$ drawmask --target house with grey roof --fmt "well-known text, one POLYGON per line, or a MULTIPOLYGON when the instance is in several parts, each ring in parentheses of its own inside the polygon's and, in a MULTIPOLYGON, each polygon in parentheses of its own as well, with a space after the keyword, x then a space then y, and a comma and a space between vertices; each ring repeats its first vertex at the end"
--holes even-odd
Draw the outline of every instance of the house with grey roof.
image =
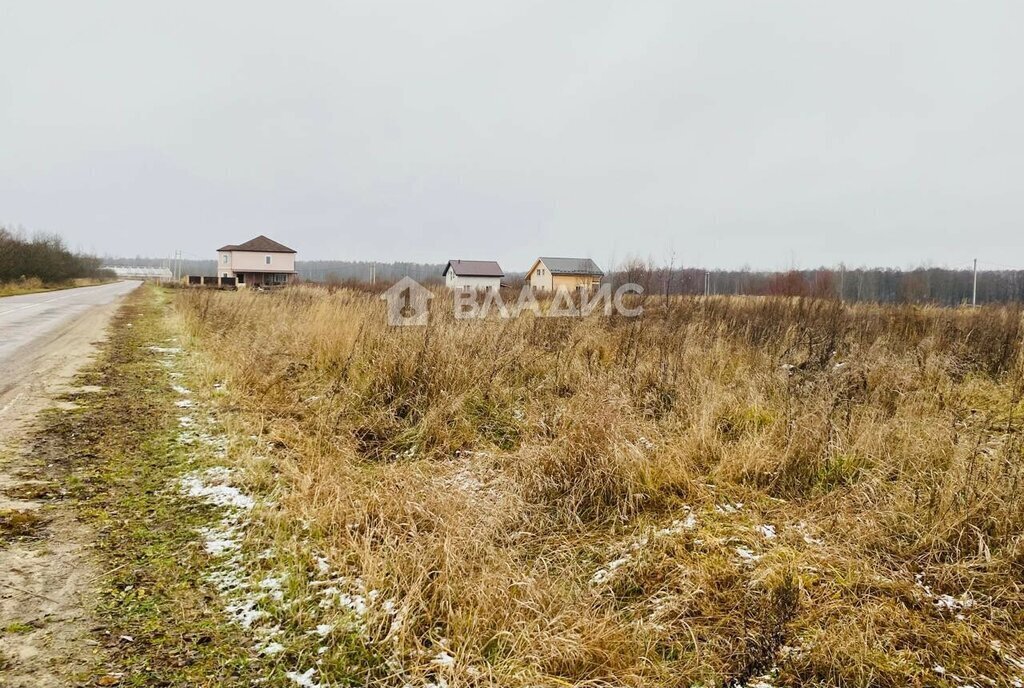
POLYGON ((500 288, 504 274, 499 264, 494 261, 464 260, 449 260, 442 273, 446 285, 452 289, 474 290, 479 291, 496 290, 500 288))
POLYGON ((569 291, 597 289, 604 274, 591 258, 540 257, 535 262, 526 275, 526 283, 535 289, 542 291, 552 291, 564 288, 569 291))

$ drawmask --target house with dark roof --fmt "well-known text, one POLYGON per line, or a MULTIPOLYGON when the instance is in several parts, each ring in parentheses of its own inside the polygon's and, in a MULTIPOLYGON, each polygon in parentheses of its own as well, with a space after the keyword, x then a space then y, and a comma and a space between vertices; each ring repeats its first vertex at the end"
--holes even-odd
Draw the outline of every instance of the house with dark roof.
POLYGON ((296 278, 295 263, 296 251, 265 236, 261 235, 241 244, 224 246, 218 249, 218 273, 221 278, 233 278, 238 287, 280 286, 292 282, 296 278))
POLYGON ((569 291, 584 290, 590 290, 598 287, 604 274, 592 259, 584 258, 540 257, 535 262, 526 275, 526 283, 535 289, 543 291, 552 291, 564 288, 569 291))
POLYGON ((475 290, 479 291, 496 290, 500 288, 502 278, 504 274, 498 263, 494 261, 462 260, 449 260, 442 272, 446 285, 452 289, 475 290))

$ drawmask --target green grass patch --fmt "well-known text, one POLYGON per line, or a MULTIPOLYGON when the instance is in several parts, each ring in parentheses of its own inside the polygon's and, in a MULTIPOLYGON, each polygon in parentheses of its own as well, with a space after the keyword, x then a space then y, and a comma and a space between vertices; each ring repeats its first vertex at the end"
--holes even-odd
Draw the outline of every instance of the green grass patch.
POLYGON ((77 396, 75 411, 51 411, 37 447, 57 466, 63 484, 81 514, 98 535, 97 548, 104 566, 98 614, 103 626, 96 636, 105 643, 106 664, 85 680, 92 682, 100 675, 123 674, 119 686, 251 686, 256 678, 248 638, 222 616, 219 601, 201 578, 208 561, 195 530, 216 520, 214 511, 180 498, 173 485, 182 474, 204 462, 200 451, 179 443, 177 419, 181 410, 175 407, 168 372, 150 346, 164 346, 173 333, 165 320, 166 304, 163 292, 149 286, 134 293, 113 321, 110 338, 94 365, 81 376, 81 384, 101 384, 103 392, 77 396))

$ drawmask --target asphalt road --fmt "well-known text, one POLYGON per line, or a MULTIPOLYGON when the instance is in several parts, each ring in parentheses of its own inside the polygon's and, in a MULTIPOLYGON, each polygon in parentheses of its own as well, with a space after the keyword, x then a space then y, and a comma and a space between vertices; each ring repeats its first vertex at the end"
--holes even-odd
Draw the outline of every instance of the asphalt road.
POLYGON ((28 349, 49 342, 60 335, 64 329, 92 310, 110 304, 139 286, 140 282, 128 281, 104 285, 0 298, 0 384, 6 366, 28 349))

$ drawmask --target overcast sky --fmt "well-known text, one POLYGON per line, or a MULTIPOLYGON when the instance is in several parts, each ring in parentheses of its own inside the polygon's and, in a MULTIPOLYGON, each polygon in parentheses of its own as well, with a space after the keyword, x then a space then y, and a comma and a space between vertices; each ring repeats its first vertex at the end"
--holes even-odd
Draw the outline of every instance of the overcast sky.
POLYGON ((567 2, 459 0, 440 2, 186 2, 2 0, 0 4, 0 223, 61 233, 74 246, 104 254, 210 257, 218 246, 264 234, 300 250, 300 259, 444 260, 497 258, 507 270, 526 269, 535 255, 589 256, 604 264, 631 256, 723 267, 964 264, 976 255, 988 264, 1024 265, 1024 2, 950 1, 567 2))

